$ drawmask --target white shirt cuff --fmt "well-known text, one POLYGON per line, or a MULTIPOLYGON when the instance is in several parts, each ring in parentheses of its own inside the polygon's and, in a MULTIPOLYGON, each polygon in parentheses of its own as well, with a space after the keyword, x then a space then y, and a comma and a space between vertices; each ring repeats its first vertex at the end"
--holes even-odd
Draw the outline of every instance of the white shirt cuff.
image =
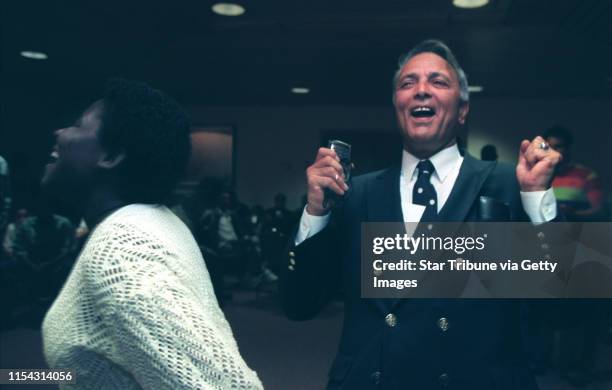
POLYGON ((306 210, 305 206, 300 220, 300 224, 295 238, 295 245, 298 245, 307 239, 313 236, 325 228, 329 221, 330 213, 323 216, 310 215, 306 210))
POLYGON ((545 191, 520 192, 524 210, 533 224, 541 224, 553 220, 557 215, 557 206, 555 196, 552 188, 545 191))

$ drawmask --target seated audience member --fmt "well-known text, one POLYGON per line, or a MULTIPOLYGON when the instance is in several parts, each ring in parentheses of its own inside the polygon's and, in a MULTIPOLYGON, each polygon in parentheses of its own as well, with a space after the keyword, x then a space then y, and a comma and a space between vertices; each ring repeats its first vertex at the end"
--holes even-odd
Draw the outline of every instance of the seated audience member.
POLYGON ((12 248, 14 268, 20 275, 20 282, 22 290, 22 298, 31 299, 48 302, 58 293, 74 259, 75 253, 75 229, 71 222, 64 216, 53 214, 50 202, 43 196, 39 196, 33 211, 34 215, 25 219, 16 232, 12 248))
POLYGON ((232 273, 239 278, 243 277, 246 270, 247 261, 245 257, 245 238, 248 234, 246 224, 248 213, 246 207, 239 203, 233 190, 225 189, 218 194, 216 206, 205 210, 200 217, 198 229, 199 241, 205 253, 211 254, 207 260, 212 273, 213 283, 219 299, 224 300, 232 296, 226 291, 225 280, 226 275, 232 273))
POLYGON ((270 271, 269 275, 273 275, 275 280, 280 268, 281 258, 284 258, 284 250, 286 246, 288 236, 293 227, 294 221, 294 215, 286 206, 286 195, 279 193, 274 196, 274 206, 266 211, 266 222, 262 231, 262 250, 270 271))
POLYGON ((277 193, 274 198, 274 206, 266 212, 268 212, 270 225, 278 229, 283 235, 287 235, 291 230, 294 222, 292 214, 290 210, 286 206, 286 196, 282 193, 277 193))
MULTIPOLYGON (((10 185, 8 165, 5 159, 0 155, 0 237, 4 237, 4 233, 7 225, 11 206, 10 185)), ((3 259, 4 255, 0 250, 0 261, 3 259)))
POLYGON ((13 249, 17 231, 22 224, 28 216, 28 212, 27 209, 21 208, 16 213, 14 222, 9 223, 7 227, 3 242, 3 246, 6 254, 10 258, 12 257, 13 249))
POLYGON ((202 216, 202 228, 209 237, 208 242, 214 247, 221 258, 226 259, 231 262, 235 259, 240 257, 242 253, 242 242, 245 231, 244 223, 245 219, 244 211, 237 202, 235 194, 231 191, 227 190, 222 192, 219 197, 216 207, 206 210, 202 216))
POLYGON ((263 227, 263 222, 265 213, 263 209, 260 205, 256 205, 249 210, 245 223, 245 257, 247 262, 246 271, 245 285, 252 288, 260 285, 264 278, 263 272, 265 265, 262 258, 261 238, 261 234, 263 227))
POLYGON ((55 131, 56 144, 53 150, 53 162, 47 165, 42 184, 47 191, 56 193, 78 208, 92 231, 59 295, 46 315, 43 325, 44 354, 51 368, 73 368, 77 375, 75 389, 262 389, 258 376, 243 361, 229 325, 216 300, 202 255, 188 228, 164 205, 185 169, 190 152, 190 123, 182 108, 172 99, 143 83, 114 79, 108 85, 103 97, 92 104, 72 126, 55 131))
POLYGON ((572 150, 574 139, 569 130, 563 127, 556 126, 544 131, 544 137, 549 145, 563 156, 563 160, 557 166, 552 184, 557 201, 567 220, 572 221, 589 221, 602 220, 604 216, 604 210, 603 206, 604 196, 600 179, 596 172, 590 168, 573 161, 572 150))

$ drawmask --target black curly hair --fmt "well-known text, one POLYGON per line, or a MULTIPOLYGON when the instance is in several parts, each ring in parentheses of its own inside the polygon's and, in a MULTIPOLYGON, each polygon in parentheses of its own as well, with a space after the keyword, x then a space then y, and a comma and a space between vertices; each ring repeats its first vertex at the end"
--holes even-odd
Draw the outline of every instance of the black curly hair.
POLYGON ((559 125, 554 126, 547 129, 543 132, 543 137, 546 139, 550 137, 555 137, 561 139, 564 143, 566 147, 573 146, 574 138, 570 130, 564 127, 559 125))
POLYGON ((109 79, 102 98, 102 122, 98 135, 101 145, 111 153, 124 153, 125 157, 118 167, 120 191, 129 202, 167 204, 176 185, 183 175, 190 156, 191 149, 189 117, 180 105, 170 97, 142 82, 123 79, 109 79))

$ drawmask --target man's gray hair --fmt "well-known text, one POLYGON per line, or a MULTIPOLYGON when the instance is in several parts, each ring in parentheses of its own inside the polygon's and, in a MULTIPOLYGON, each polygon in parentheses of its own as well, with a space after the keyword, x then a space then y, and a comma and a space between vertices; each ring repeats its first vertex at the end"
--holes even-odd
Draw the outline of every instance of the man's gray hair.
POLYGON ((403 67, 409 60, 417 55, 424 53, 432 53, 437 55, 444 59, 452 67, 456 73, 459 81, 460 91, 460 100, 466 104, 469 100, 468 82, 464 71, 461 67, 450 49, 446 44, 439 40, 433 39, 429 39, 419 43, 406 54, 401 56, 398 62, 398 68, 393 79, 393 88, 395 89, 399 80, 400 74, 403 67))

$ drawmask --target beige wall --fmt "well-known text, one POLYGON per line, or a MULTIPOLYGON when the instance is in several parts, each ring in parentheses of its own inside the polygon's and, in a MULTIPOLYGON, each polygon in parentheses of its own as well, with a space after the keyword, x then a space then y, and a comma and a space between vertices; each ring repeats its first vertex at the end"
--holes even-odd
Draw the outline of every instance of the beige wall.
MULTIPOLYGON (((319 143, 321 130, 340 129, 396 131, 392 107, 291 107, 287 106, 267 107, 192 107, 190 111, 196 125, 232 125, 236 127, 236 186, 240 198, 248 204, 260 204, 266 207, 271 205, 274 194, 280 191, 287 193, 289 207, 297 207, 301 196, 305 193, 304 170, 314 157, 319 143)), ((530 138, 546 127, 557 123, 569 127, 576 135, 576 159, 598 170, 603 178, 607 188, 611 190, 612 168, 612 108, 611 101, 498 99, 483 99, 473 98, 469 121, 470 132, 468 146, 469 152, 478 157, 480 149, 486 143, 496 144, 501 160, 515 162, 518 145, 523 138, 530 138)))
POLYGON ((342 107, 308 107, 304 108, 286 107, 200 107, 189 110, 196 125, 233 125, 236 129, 236 189, 241 200, 248 204, 260 204, 267 208, 272 205, 273 196, 278 192, 284 192, 288 197, 288 206, 292 208, 297 207, 301 197, 306 192, 305 179, 305 168, 314 159, 319 143, 319 131, 323 129, 379 129, 383 131, 395 131, 393 112, 390 107, 366 107, 362 108, 342 107))

